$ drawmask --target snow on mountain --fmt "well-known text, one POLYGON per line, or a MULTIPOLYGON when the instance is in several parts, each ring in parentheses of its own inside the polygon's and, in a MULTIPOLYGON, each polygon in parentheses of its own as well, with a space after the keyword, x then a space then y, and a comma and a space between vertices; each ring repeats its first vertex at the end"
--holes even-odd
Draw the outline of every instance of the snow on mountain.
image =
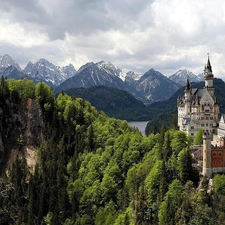
POLYGON ((143 74, 132 72, 134 71, 130 71, 125 74, 125 78, 124 81, 128 82, 128 83, 139 80, 143 75, 143 74))
POLYGON ((96 64, 100 71, 101 69, 103 72, 103 70, 107 73, 113 76, 116 76, 120 78, 120 75, 122 72, 119 68, 115 66, 110 62, 107 62, 101 61, 97 63, 96 64))
POLYGON ((70 63, 70 64, 61 68, 59 66, 59 71, 60 71, 65 80, 75 75, 76 73, 76 71, 73 65, 70 63))
POLYGON ((5 56, 0 56, 0 68, 6 68, 10 66, 14 66, 17 70, 22 71, 22 70, 18 63, 17 63, 7 54, 3 55, 5 56))
POLYGON ((157 101, 162 101, 167 99, 173 95, 181 86, 178 84, 172 81, 168 78, 159 72, 154 70, 155 69, 151 69, 143 75, 139 74, 139 75, 133 73, 133 72, 129 73, 129 76, 126 77, 126 81, 125 81, 128 86, 128 91, 133 94, 136 98, 140 100, 144 103, 146 104, 150 104, 157 101))
POLYGON ((169 76, 169 79, 183 86, 187 85, 186 84, 187 78, 188 78, 190 82, 195 82, 204 81, 203 76, 199 75, 198 76, 189 71, 185 69, 186 70, 180 70, 173 74, 174 75, 169 76))
POLYGON ((62 90, 67 90, 71 88, 77 88, 82 87, 87 88, 93 86, 107 86, 116 88, 121 89, 125 89, 125 85, 123 81, 122 81, 120 77, 122 73, 122 72, 119 68, 115 66, 110 62, 107 62, 102 61, 95 63, 91 62, 84 65, 79 69, 75 76, 74 76, 69 79, 68 79, 56 88, 56 93, 61 91, 62 90))
POLYGON ((29 62, 25 68, 24 71, 28 76, 38 81, 43 81, 54 87, 58 86, 60 84, 67 79, 75 75, 76 74, 76 70, 74 68, 72 64, 70 64, 67 66, 61 68, 58 66, 56 66, 45 59, 40 59, 35 63, 29 62))

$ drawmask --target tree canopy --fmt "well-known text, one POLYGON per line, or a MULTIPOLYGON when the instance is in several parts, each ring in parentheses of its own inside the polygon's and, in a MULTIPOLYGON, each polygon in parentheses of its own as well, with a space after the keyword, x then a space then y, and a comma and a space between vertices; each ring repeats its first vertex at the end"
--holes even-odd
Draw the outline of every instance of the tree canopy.
MULTIPOLYGON (((126 224, 132 225, 141 224, 145 225, 150 224, 221 224, 225 217, 223 206, 225 201, 223 184, 224 176, 214 177, 215 190, 210 192, 206 188, 199 191, 198 186, 200 177, 198 172, 192 165, 192 160, 189 150, 191 142, 184 132, 173 129, 168 129, 164 125, 160 132, 144 136, 137 130, 129 126, 127 122, 106 116, 103 112, 96 109, 88 102, 80 98, 73 98, 61 92, 56 98, 51 88, 41 82, 36 85, 30 83, 26 86, 30 91, 19 92, 20 85, 15 81, 7 81, 3 80, 0 89, 0 98, 7 101, 1 101, 1 108, 6 108, 9 101, 16 105, 25 97, 33 98, 39 103, 43 116, 44 142, 37 146, 37 159, 35 168, 29 168, 24 157, 17 157, 10 171, 2 177, 0 185, 0 224, 43 224, 108 225, 126 224)), ((13 148, 19 148, 16 138, 13 148)), ((23 153, 23 145, 27 145, 25 139, 20 149, 23 153)), ((203 187, 208 187, 206 179, 203 187)))

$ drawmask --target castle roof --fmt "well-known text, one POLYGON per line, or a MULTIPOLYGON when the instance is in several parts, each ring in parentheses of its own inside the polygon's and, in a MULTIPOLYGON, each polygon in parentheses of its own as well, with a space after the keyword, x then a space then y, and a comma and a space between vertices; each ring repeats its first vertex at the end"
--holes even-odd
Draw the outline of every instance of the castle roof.
POLYGON ((186 85, 186 89, 184 90, 191 90, 191 86, 188 78, 187 77, 186 85))
POLYGON ((182 123, 183 125, 187 125, 192 123, 193 124, 200 124, 199 120, 195 118, 192 118, 188 116, 186 116, 185 118, 184 116, 182 123))
POLYGON ((208 58, 208 60, 206 65, 205 66, 204 73, 204 77, 205 79, 209 78, 213 78, 213 76, 211 64, 209 59, 209 55, 208 58))

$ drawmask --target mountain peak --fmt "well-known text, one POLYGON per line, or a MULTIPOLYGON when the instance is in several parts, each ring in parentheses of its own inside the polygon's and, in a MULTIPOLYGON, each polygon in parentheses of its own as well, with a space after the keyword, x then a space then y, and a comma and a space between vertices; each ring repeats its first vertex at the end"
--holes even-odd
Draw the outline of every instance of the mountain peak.
POLYGON ((169 79, 183 86, 187 85, 186 84, 186 82, 187 78, 188 78, 190 82, 198 82, 203 80, 204 79, 194 74, 188 70, 186 69, 181 69, 179 70, 175 73, 173 75, 169 76, 169 79))
POLYGON ((76 72, 72 64, 69 66, 64 67, 60 68, 60 67, 55 65, 47 60, 43 58, 42 58, 37 61, 37 62, 33 64, 34 63, 29 62, 24 70, 26 74, 38 81, 43 81, 50 85, 51 86, 55 87, 57 86, 64 81, 72 76, 74 76, 76 72))
POLYGON ((18 63, 17 63, 12 59, 10 55, 6 54, 4 56, 0 56, 0 68, 6 68, 10 66, 14 66, 16 68, 20 71, 22 70, 18 63))

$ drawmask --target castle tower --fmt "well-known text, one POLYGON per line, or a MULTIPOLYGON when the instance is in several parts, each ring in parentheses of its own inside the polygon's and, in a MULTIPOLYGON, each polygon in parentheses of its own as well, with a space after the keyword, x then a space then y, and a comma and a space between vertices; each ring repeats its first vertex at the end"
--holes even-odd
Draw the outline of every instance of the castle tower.
POLYGON ((205 66, 204 73, 205 85, 205 89, 206 87, 212 96, 214 95, 214 91, 213 80, 214 76, 212 72, 212 69, 211 64, 209 58, 209 57, 208 55, 208 60, 206 65, 205 66))
POLYGON ((203 167, 202 174, 205 176, 210 177, 212 176, 212 172, 211 155, 211 151, 212 153, 211 146, 211 133, 210 135, 208 131, 205 131, 203 135, 203 167))
POLYGON ((184 98, 185 96, 185 102, 184 100, 185 104, 185 107, 184 112, 185 110, 185 115, 186 115, 190 114, 191 110, 191 95, 192 89, 191 91, 191 86, 188 79, 187 78, 186 87, 184 93, 185 93, 184 98))

